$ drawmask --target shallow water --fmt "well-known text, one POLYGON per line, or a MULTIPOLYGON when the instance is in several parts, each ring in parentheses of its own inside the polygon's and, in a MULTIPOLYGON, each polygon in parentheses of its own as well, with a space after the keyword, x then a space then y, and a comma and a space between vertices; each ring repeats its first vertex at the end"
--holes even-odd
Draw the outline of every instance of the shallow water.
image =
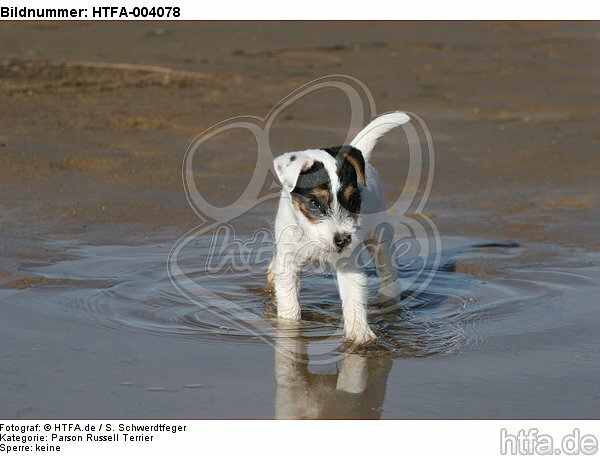
MULTIPOLYGON (((524 267, 542 246, 443 237, 442 261, 425 289, 417 294, 406 288, 400 306, 382 307, 371 298, 370 320, 379 338, 377 345, 362 349, 342 348, 341 309, 332 275, 308 274, 302 286, 303 323, 292 327, 277 323, 270 293, 264 290, 263 272, 206 272, 212 237, 198 236, 179 256, 181 268, 200 288, 192 290, 196 297, 180 293, 166 271, 171 244, 104 246, 64 244, 65 260, 27 268, 39 278, 40 287, 0 291, 4 314, 0 330, 5 355, 30 373, 11 382, 11 362, 3 369, 14 392, 3 406, 3 416, 43 416, 90 417, 66 390, 43 394, 44 388, 33 387, 30 376, 43 377, 45 368, 60 372, 60 376, 80 384, 80 390, 101 388, 109 397, 91 391, 86 399, 93 411, 102 403, 110 417, 238 417, 520 417, 566 415, 580 418, 597 413, 599 340, 595 327, 600 315, 596 293, 600 270, 597 255, 583 254, 572 267, 564 267, 565 255, 556 254, 556 265, 524 267), (123 408, 124 390, 158 394, 169 392, 185 396, 195 391, 213 406, 182 409, 178 401, 162 400, 158 409, 154 399, 134 409, 123 408), (105 350, 106 341, 118 341, 120 355, 108 361, 114 375, 82 386, 82 372, 99 370, 98 356, 78 347, 89 337, 102 340, 95 350, 105 350), (408 410, 395 402, 412 390, 404 381, 406 364, 429 373, 414 376, 412 388, 420 391, 413 399, 416 408, 408 410), (139 356, 169 370, 170 383, 156 385, 156 371, 140 366, 139 356), (573 383, 578 387, 568 391, 576 397, 566 407, 550 395, 573 383), (46 344, 49 333, 63 337, 64 358, 46 344), (259 378, 245 382, 248 366, 239 360, 267 356, 251 368, 259 378), (512 394, 525 397, 517 402, 496 395, 499 381, 512 394), (518 388, 520 377, 529 391, 533 388, 549 395, 546 402, 518 388), (45 328, 33 337, 18 341, 28 325, 45 328), (47 349, 49 357, 39 365, 26 360, 47 349), (239 400, 257 395, 263 396, 259 407, 239 400), (214 359, 192 376, 186 375, 207 357, 214 359), (547 366, 541 360, 548 355, 556 377, 546 377, 547 366), (517 369, 509 384, 502 382, 504 369, 517 369), (184 360, 174 364, 182 349, 198 361, 184 360), (479 391, 485 391, 485 402, 473 403, 479 391), (226 395, 215 409, 215 396, 226 395), (230 382, 242 381, 243 387, 233 387, 230 382), (217 291, 212 300, 203 293, 217 291), (14 316, 25 311, 25 321, 14 316), (127 365, 129 374, 117 372, 127 365), (152 350, 157 344, 167 351, 152 350), (399 395, 388 391, 397 387, 399 395)), ((376 281, 374 268, 367 268, 374 296, 376 281)), ((409 277, 413 271, 406 267, 400 277, 409 277)))
MULTIPOLYGON (((163 244, 132 246, 72 246, 66 252, 74 258, 30 270, 59 286, 45 289, 49 307, 60 316, 119 331, 134 331, 202 343, 233 338, 241 342, 252 342, 262 336, 266 338, 285 337, 277 323, 272 295, 265 289, 264 268, 260 273, 232 271, 213 273, 207 271, 207 262, 212 238, 208 235, 199 238, 180 259, 187 264, 186 273, 203 288, 215 290, 222 300, 204 300, 200 294, 192 301, 177 290, 166 271, 170 246, 163 244), (68 278, 70 287, 60 285, 68 278)), ((570 271, 550 268, 517 270, 519 278, 490 277, 456 272, 456 263, 461 256, 481 260, 516 256, 521 249, 508 243, 482 244, 466 244, 467 239, 447 238, 443 244, 450 245, 443 254, 443 261, 425 290, 391 308, 378 306, 375 299, 371 299, 371 321, 381 341, 366 351, 373 355, 390 355, 396 357, 421 357, 449 354, 475 348, 499 332, 510 329, 517 332, 534 318, 539 325, 545 319, 548 331, 560 320, 561 313, 567 310, 552 302, 563 295, 595 288, 597 271, 593 269, 570 271), (488 245, 494 246, 494 252, 482 251, 488 245), (525 306, 532 302, 539 305, 525 306)), ((316 272, 302 280, 303 324, 294 330, 307 343, 336 335, 330 343, 341 343, 341 308, 334 278, 331 274, 321 275, 316 272)), ((376 295, 376 274, 373 267, 368 267, 372 295, 376 295)), ((403 296, 409 295, 411 290, 405 290, 403 296)))

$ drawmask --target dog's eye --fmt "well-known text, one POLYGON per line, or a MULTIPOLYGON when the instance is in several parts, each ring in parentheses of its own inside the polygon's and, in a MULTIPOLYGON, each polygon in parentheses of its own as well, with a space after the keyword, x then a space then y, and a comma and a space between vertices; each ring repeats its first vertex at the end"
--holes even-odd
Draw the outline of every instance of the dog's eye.
POLYGON ((318 200, 317 200, 313 198, 309 200, 308 199, 307 207, 308 205, 309 209, 316 211, 321 210, 321 205, 318 200))

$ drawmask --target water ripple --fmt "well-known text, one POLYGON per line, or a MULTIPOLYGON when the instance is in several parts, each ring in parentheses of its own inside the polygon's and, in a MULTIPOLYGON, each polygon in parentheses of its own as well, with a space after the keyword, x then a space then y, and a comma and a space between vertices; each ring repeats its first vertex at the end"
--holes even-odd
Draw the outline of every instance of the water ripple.
MULTIPOLYGON (((166 264, 169 245, 117 246, 81 246, 76 249, 76 258, 45 266, 33 268, 36 274, 52 279, 65 278, 80 279, 89 286, 60 288, 61 299, 54 300, 54 309, 69 318, 85 320, 97 325, 117 330, 149 331, 160 336, 184 339, 193 342, 218 342, 231 337, 242 342, 255 342, 258 333, 277 338, 277 322, 271 294, 264 290, 264 279, 258 275, 225 273, 219 276, 209 276, 204 271, 202 260, 208 249, 208 240, 196 244, 184 259, 188 276, 201 285, 212 290, 222 298, 219 302, 203 302, 201 306, 195 305, 177 291, 167 275, 166 264)), ((491 335, 525 332, 533 320, 537 326, 545 320, 547 325, 558 324, 562 312, 567 312, 554 297, 567 293, 575 287, 594 287, 598 277, 550 268, 513 270, 510 278, 493 275, 475 275, 456 272, 455 257, 438 271, 425 290, 406 301, 387 306, 374 300, 370 302, 370 319, 380 341, 368 350, 399 357, 424 357, 471 349, 484 343, 491 335), (540 305, 546 306, 541 313, 540 305)), ((339 331, 341 323, 341 308, 333 276, 308 276, 302 283, 301 301, 303 306, 303 319, 300 336, 308 341, 324 339, 339 331)), ((373 269, 368 269, 372 296, 376 290, 376 276, 373 269)))

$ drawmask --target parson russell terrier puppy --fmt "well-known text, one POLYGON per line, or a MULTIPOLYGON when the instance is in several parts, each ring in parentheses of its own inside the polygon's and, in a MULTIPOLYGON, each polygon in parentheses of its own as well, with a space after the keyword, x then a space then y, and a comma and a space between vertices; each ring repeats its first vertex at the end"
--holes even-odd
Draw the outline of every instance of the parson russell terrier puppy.
POLYGON ((285 153, 274 160, 274 168, 283 188, 281 192, 275 224, 276 254, 268 268, 267 281, 275 290, 278 318, 296 320, 301 320, 301 310, 298 298, 299 290, 299 278, 302 267, 312 262, 331 265, 335 270, 343 308, 344 331, 347 342, 356 345, 364 344, 377 340, 367 321, 367 278, 365 273, 353 258, 363 245, 367 247, 376 265, 380 286, 379 292, 383 297, 396 298, 401 291, 390 253, 393 234, 390 230, 381 230, 377 227, 387 223, 386 207, 379 176, 369 161, 371 153, 379 138, 390 130, 409 121, 409 116, 402 112, 393 112, 376 117, 359 133, 349 145, 285 153))

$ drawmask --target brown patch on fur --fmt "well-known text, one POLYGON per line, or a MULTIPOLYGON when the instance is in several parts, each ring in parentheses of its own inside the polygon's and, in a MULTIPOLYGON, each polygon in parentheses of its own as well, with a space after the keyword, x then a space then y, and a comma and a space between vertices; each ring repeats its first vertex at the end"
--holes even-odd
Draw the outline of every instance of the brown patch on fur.
POLYGON ((361 167, 355 158, 348 154, 344 158, 352 165, 356 172, 358 178, 364 187, 366 187, 366 181, 365 176, 361 167))
POLYGON ((343 198, 347 201, 350 199, 356 189, 353 187, 347 187, 343 192, 343 198))
MULTIPOLYGON (((349 186, 344 189, 338 193, 338 198, 342 200, 340 203, 346 203, 344 206, 348 203, 355 193, 359 191, 358 189, 353 186, 349 186)), ((350 212, 350 215, 353 219, 358 220, 359 216, 359 212, 350 212)))
POLYGON ((318 220, 306 207, 298 198, 294 197, 292 197, 292 203, 296 208, 299 211, 306 217, 309 222, 315 224, 318 220))
POLYGON ((330 189, 321 187, 317 187, 317 188, 312 189, 310 193, 317 199, 323 200, 329 203, 331 199, 331 195, 329 190, 330 189))

